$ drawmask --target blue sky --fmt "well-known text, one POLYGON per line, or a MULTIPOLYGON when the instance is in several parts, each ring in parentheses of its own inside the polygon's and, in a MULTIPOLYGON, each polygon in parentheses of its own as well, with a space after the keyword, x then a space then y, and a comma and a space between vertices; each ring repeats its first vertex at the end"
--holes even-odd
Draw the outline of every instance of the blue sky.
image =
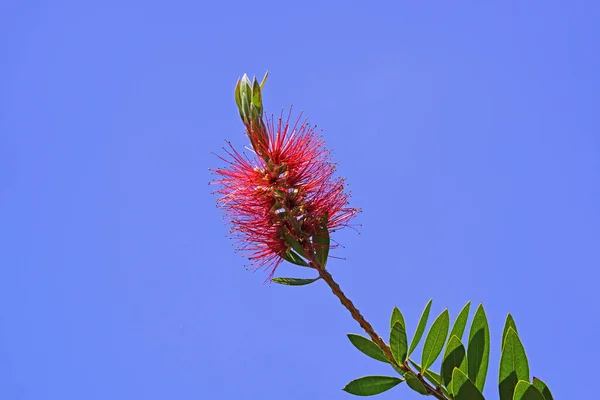
MULTIPOLYGON (((484 303, 492 331, 492 358, 485 395, 495 399, 501 330, 507 311, 513 313, 529 356, 532 373, 548 382, 557 398, 587 398, 596 381, 600 308, 597 293, 600 240, 599 5, 593 1, 415 2, 262 2, 10 1, 0 4, 0 304, 0 397, 4 399, 350 399, 341 389, 350 380, 363 375, 392 373, 385 365, 366 358, 352 347, 345 333, 363 333, 322 282, 302 288, 261 285, 266 274, 244 271, 244 259, 234 252, 209 185, 209 168, 221 165, 215 155, 228 139, 241 149, 246 143, 233 98, 234 81, 242 74, 271 74, 264 93, 267 112, 276 113, 292 104, 321 128, 352 193, 352 205, 362 208, 360 234, 348 229, 334 237, 342 244, 329 268, 346 292, 384 338, 392 308, 396 305, 404 312, 411 333, 426 301, 432 297, 435 316, 448 306, 453 319, 465 302, 484 303)), ((401 385, 379 399, 419 398, 401 385)), ((306 271, 282 265, 277 276, 306 276, 306 271)))

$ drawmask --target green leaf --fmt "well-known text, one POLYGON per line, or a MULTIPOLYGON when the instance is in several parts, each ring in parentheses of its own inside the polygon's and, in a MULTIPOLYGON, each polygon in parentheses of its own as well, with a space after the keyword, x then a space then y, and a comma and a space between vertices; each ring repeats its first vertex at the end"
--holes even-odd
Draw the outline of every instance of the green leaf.
POLYGON ((408 353, 409 357, 418 345, 421 339, 426 326, 430 311, 432 303, 432 299, 430 299, 425 308, 420 318, 417 328, 413 337, 411 341, 410 348, 408 353))
POLYGON ((456 319, 449 336, 449 341, 453 335, 457 336, 461 341, 463 336, 463 335, 467 322, 470 309, 470 300, 463 308, 460 312, 456 319))
POLYGON ((262 98, 261 89, 260 85, 256 79, 256 78, 253 79, 252 96, 252 102, 255 107, 256 107, 258 115, 262 117, 262 109, 263 111, 262 102, 262 98))
POLYGON ((260 84, 260 85, 261 90, 264 86, 266 82, 268 76, 268 72, 267 70, 260 84))
POLYGON ((401 365, 403 364, 407 357, 408 344, 407 343, 407 337, 404 325, 401 321, 396 321, 391 331, 390 336, 390 346, 392 354, 397 363, 401 365))
POLYGON ((291 249, 288 249, 284 254, 282 257, 283 258, 287 261, 296 265, 307 267, 309 266, 307 262, 299 256, 296 252, 291 249))
POLYGON ((386 391, 394 387, 403 381, 402 379, 394 377, 384 376, 365 376, 352 381, 345 386, 343 390, 351 394, 359 396, 369 396, 378 394, 386 391))
POLYGON ((250 102, 249 104, 247 93, 243 91, 243 87, 242 85, 241 100, 240 114, 244 123, 247 123, 249 119, 248 113, 250 112, 250 102))
POLYGON ((505 342, 505 339, 509 329, 510 328, 512 327, 514 331, 518 334, 518 333, 515 322, 511 314, 509 313, 508 312, 506 319, 503 331, 502 338, 501 347, 501 351, 503 350, 505 342))
POLYGON ((394 307, 391 318, 390 325, 390 329, 392 329, 396 321, 400 321, 405 329, 406 331, 406 326, 404 318, 402 314, 398 308, 394 307))
POLYGON ((406 382, 409 387, 418 393, 422 394, 423 395, 427 395, 427 389, 419 379, 414 373, 406 373, 405 376, 406 382))
POLYGON ((490 336, 488 322, 483 306, 480 304, 476 311, 470 330, 467 352, 468 368, 468 375, 480 392, 483 392, 489 362, 490 348, 490 336))
POLYGON ((235 100, 239 111, 241 108, 241 104, 240 89, 241 81, 242 80, 238 79, 235 89, 234 94, 235 100))
POLYGON ((544 398, 544 400, 554 400, 552 395, 548 387, 545 382, 544 382, 538 378, 534 377, 533 380, 533 386, 537 388, 540 391, 544 398))
POLYGON ((459 336, 453 335, 450 339, 444 353, 441 370, 442 383, 447 387, 450 387, 451 380, 454 369, 457 368, 466 375, 467 371, 467 367, 466 352, 464 346, 458 337, 459 336))
POLYGON ((284 228, 283 231, 284 238, 286 241, 298 254, 306 259, 308 259, 304 250, 302 246, 291 234, 287 228, 284 228))
MULTIPOLYGON (((434 372, 428 369, 427 369, 424 374, 425 377, 432 383, 436 386, 442 385, 441 384, 441 376, 434 372)), ((415 362, 411 359, 409 359, 409 362, 419 371, 421 370, 421 366, 415 362)))
POLYGON ((529 376, 530 372, 526 354, 523 346, 515 330, 511 327, 509 327, 505 338, 505 342, 501 356, 499 372, 499 388, 500 400, 512 400, 516 385, 520 380, 529 381, 529 376))
POLYGON ((328 221, 328 216, 326 213, 322 218, 319 224, 316 229, 316 232, 312 239, 315 250, 316 259, 321 267, 325 267, 327 262, 330 246, 330 238, 328 229, 327 225, 328 221))
POLYGON ((446 309, 439 315, 433 323, 427 336, 423 347, 422 356, 422 366, 421 373, 424 373, 435 361, 443 349, 445 343, 449 328, 450 319, 448 309, 446 309))
POLYGON ((537 388, 527 382, 527 381, 521 380, 516 384, 513 400, 545 400, 543 395, 537 388))
POLYGON ((379 346, 370 340, 362 336, 354 334, 347 334, 348 337, 352 344, 359 350, 368 356, 382 362, 389 363, 389 361, 379 346))
POLYGON ((300 286, 307 285, 316 281, 320 279, 320 277, 314 278, 314 279, 292 278, 281 277, 277 277, 272 279, 272 282, 283 285, 296 286, 300 286))
POLYGON ((452 375, 452 388, 455 400, 485 400, 481 392, 471 380, 459 369, 455 368, 452 375))

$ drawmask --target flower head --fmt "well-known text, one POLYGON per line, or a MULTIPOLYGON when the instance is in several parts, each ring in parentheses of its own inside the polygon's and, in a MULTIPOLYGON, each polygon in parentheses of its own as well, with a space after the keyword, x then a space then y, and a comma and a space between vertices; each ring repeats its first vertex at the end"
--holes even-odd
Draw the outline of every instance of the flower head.
MULTIPOLYGON (((220 157, 227 165, 214 171, 218 178, 211 183, 221 185, 216 193, 222 196, 216 202, 231 222, 233 235, 240 249, 247 252, 254 269, 264 267, 270 271, 270 279, 276 268, 284 259, 297 264, 316 267, 319 260, 315 255, 329 250, 329 232, 347 225, 359 210, 348 206, 348 194, 344 192, 343 179, 335 177, 335 167, 321 137, 307 121, 290 123, 291 111, 285 120, 282 115, 276 120, 272 118, 264 123, 261 114, 257 120, 256 114, 246 119, 241 109, 241 115, 254 152, 250 157, 235 150, 231 145, 226 149, 227 157, 220 157), (325 234, 326 241, 321 240, 325 234)), ((236 87, 236 101, 240 91, 236 87)), ((247 85, 253 88, 258 85, 247 85)))

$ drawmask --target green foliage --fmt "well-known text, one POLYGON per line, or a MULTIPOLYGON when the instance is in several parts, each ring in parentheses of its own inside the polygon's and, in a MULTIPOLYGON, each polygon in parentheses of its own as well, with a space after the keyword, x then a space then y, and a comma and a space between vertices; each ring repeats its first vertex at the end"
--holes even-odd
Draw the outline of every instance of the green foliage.
POLYGON ((516 326, 516 324, 511 314, 509 313, 508 312, 504 327, 502 337, 501 346, 501 350, 503 350, 505 342, 505 339, 509 329, 510 328, 512 327, 515 332, 518 333, 516 326))
POLYGON ((303 259, 294 251, 292 249, 288 249, 284 254, 282 257, 287 261, 296 265, 307 267, 308 267, 308 263, 303 259))
POLYGON ((485 400, 481 392, 471 380, 459 369, 455 368, 452 375, 452 392, 456 400, 485 400))
POLYGON ((369 396, 378 394, 386 391, 394 387, 403 381, 402 379, 394 377, 384 376, 366 376, 352 381, 345 386, 343 390, 351 394, 359 396, 369 396))
MULTIPOLYGON (((348 334, 349 338, 355 347, 365 354, 379 361, 389 363, 405 379, 384 377, 364 377, 351 382, 344 390, 350 393, 364 396, 380 393, 405 380, 408 387, 420 394, 432 396, 431 390, 441 393, 449 400, 482 400, 490 353, 490 334, 487 318, 483 306, 479 305, 473 317, 470 328, 467 347, 461 342, 468 320, 470 301, 463 307, 450 330, 450 317, 447 309, 442 312, 431 325, 423 346, 421 366, 411 359, 410 354, 418 345, 424 333, 433 301, 429 300, 419 320, 415 333, 409 347, 404 318, 399 309, 395 306, 390 321, 391 325, 389 343, 391 353, 398 366, 391 363, 378 345, 363 336, 348 334), (433 372, 430 368, 443 351, 440 374, 433 372)), ((545 383, 536 378, 529 384, 529 367, 525 351, 517 333, 514 319, 509 313, 505 323, 502 341, 503 345, 500 364, 499 379, 500 400, 553 400, 552 394, 545 383)))
POLYGON ((483 307, 481 304, 477 309, 471 326, 467 351, 468 371, 468 376, 480 392, 483 392, 488 368, 490 349, 490 337, 489 328, 486 315, 483 307))
POLYGON ((537 388, 542 394, 544 398, 544 400, 554 400, 552 395, 548 387, 545 382, 544 382, 538 378, 534 377, 533 380, 533 386, 537 388))
POLYGON ((313 244, 315 249, 315 254, 317 261, 321 267, 325 267, 327 262, 330 246, 330 240, 329 231, 327 226, 328 222, 328 216, 326 213, 321 219, 315 234, 312 239, 313 244))
POLYGON ((499 376, 499 388, 500 400, 512 400, 516 385, 520 380, 529 381, 529 367, 524 348, 515 330, 511 327, 509 327, 506 335, 500 363, 499 376))
MULTIPOLYGON (((427 369, 423 375, 432 383, 436 386, 442 385, 441 384, 442 380, 440 375, 429 369, 427 369)), ((421 371, 421 366, 415 362, 413 360, 409 359, 410 364, 414 366, 417 371, 421 371)))
POLYGON ((390 346, 392 354, 394 358, 399 365, 403 364, 407 357, 408 346, 407 341, 407 336, 405 328, 401 320, 397 320, 390 332, 390 346))
POLYGON ((382 362, 389 363, 389 361, 379 346, 367 338, 359 335, 353 334, 347 334, 348 338, 355 347, 366 355, 372 358, 382 362))
POLYGON ((294 286, 301 286, 310 284, 320 279, 320 277, 315 278, 311 279, 297 278, 277 277, 272 279, 272 282, 283 285, 294 286))
POLYGON ((433 323, 427 336, 423 347, 422 356, 422 366, 421 373, 424 373, 435 361, 443 349, 445 343, 449 328, 450 319, 448 310, 446 309, 439 315, 433 323))
POLYGON ((257 115, 261 116, 263 111, 262 98, 261 87, 256 78, 253 79, 252 88, 252 103, 256 109, 257 115))
POLYGON ((513 400, 545 400, 541 392, 535 387, 526 381, 522 380, 517 383, 515 390, 513 400))
POLYGON ((406 331, 406 326, 404 318, 402 314, 398 308, 394 307, 391 318, 390 323, 390 329, 392 329, 395 323, 395 322, 400 321, 406 331))
POLYGON ((442 383, 447 387, 449 387, 451 382, 454 369, 457 368, 466 375, 467 369, 466 351, 464 346, 456 335, 453 335, 450 339, 444 353, 441 370, 441 375, 442 383))
POLYGON ((411 372, 412 373, 406 373, 405 376, 406 382, 409 387, 418 393, 425 395, 427 394, 427 389, 415 374, 411 372))
POLYGON ((462 341, 463 334, 467 324, 470 307, 471 302, 469 301, 463 308, 458 315, 447 340, 451 340, 452 336, 457 336, 462 341))
POLYGON ((430 299, 427 304, 420 318, 417 328, 413 337, 411 341, 410 348, 408 353, 409 357, 418 345, 421 339, 425 329, 428 319, 433 299, 430 299))
POLYGON ((304 258, 309 259, 306 254, 302 246, 293 236, 289 231, 287 228, 282 230, 284 231, 283 232, 284 238, 288 244, 292 247, 294 251, 304 258))

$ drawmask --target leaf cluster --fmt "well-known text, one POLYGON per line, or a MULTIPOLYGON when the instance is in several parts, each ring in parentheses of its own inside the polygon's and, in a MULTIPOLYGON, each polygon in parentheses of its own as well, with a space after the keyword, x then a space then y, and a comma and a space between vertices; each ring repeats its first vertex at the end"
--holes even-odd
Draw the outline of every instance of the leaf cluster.
MULTIPOLYGON (((409 342, 404 317, 398 308, 393 309, 390 324, 389 347, 394 360, 389 360, 382 349, 369 339, 358 335, 348 334, 350 341, 356 348, 371 358, 390 364, 400 376, 365 376, 352 381, 343 389, 348 393, 360 396, 368 396, 382 393, 404 382, 412 390, 424 395, 433 396, 439 399, 466 400, 484 400, 483 391, 488 370, 490 351, 490 330, 483 305, 478 306, 472 319, 467 337, 463 339, 469 319, 470 302, 464 306, 451 327, 448 309, 441 312, 435 319, 429 328, 422 347, 420 360, 415 360, 414 353, 425 333, 431 310, 432 299, 425 307, 412 337, 409 342), (438 369, 432 367, 441 355, 441 362, 438 369)), ((512 316, 508 313, 502 335, 502 351, 500 363, 498 386, 500 400, 554 400, 547 385, 541 380, 537 378, 530 379, 529 365, 525 351, 518 334, 515 322, 512 316)))

